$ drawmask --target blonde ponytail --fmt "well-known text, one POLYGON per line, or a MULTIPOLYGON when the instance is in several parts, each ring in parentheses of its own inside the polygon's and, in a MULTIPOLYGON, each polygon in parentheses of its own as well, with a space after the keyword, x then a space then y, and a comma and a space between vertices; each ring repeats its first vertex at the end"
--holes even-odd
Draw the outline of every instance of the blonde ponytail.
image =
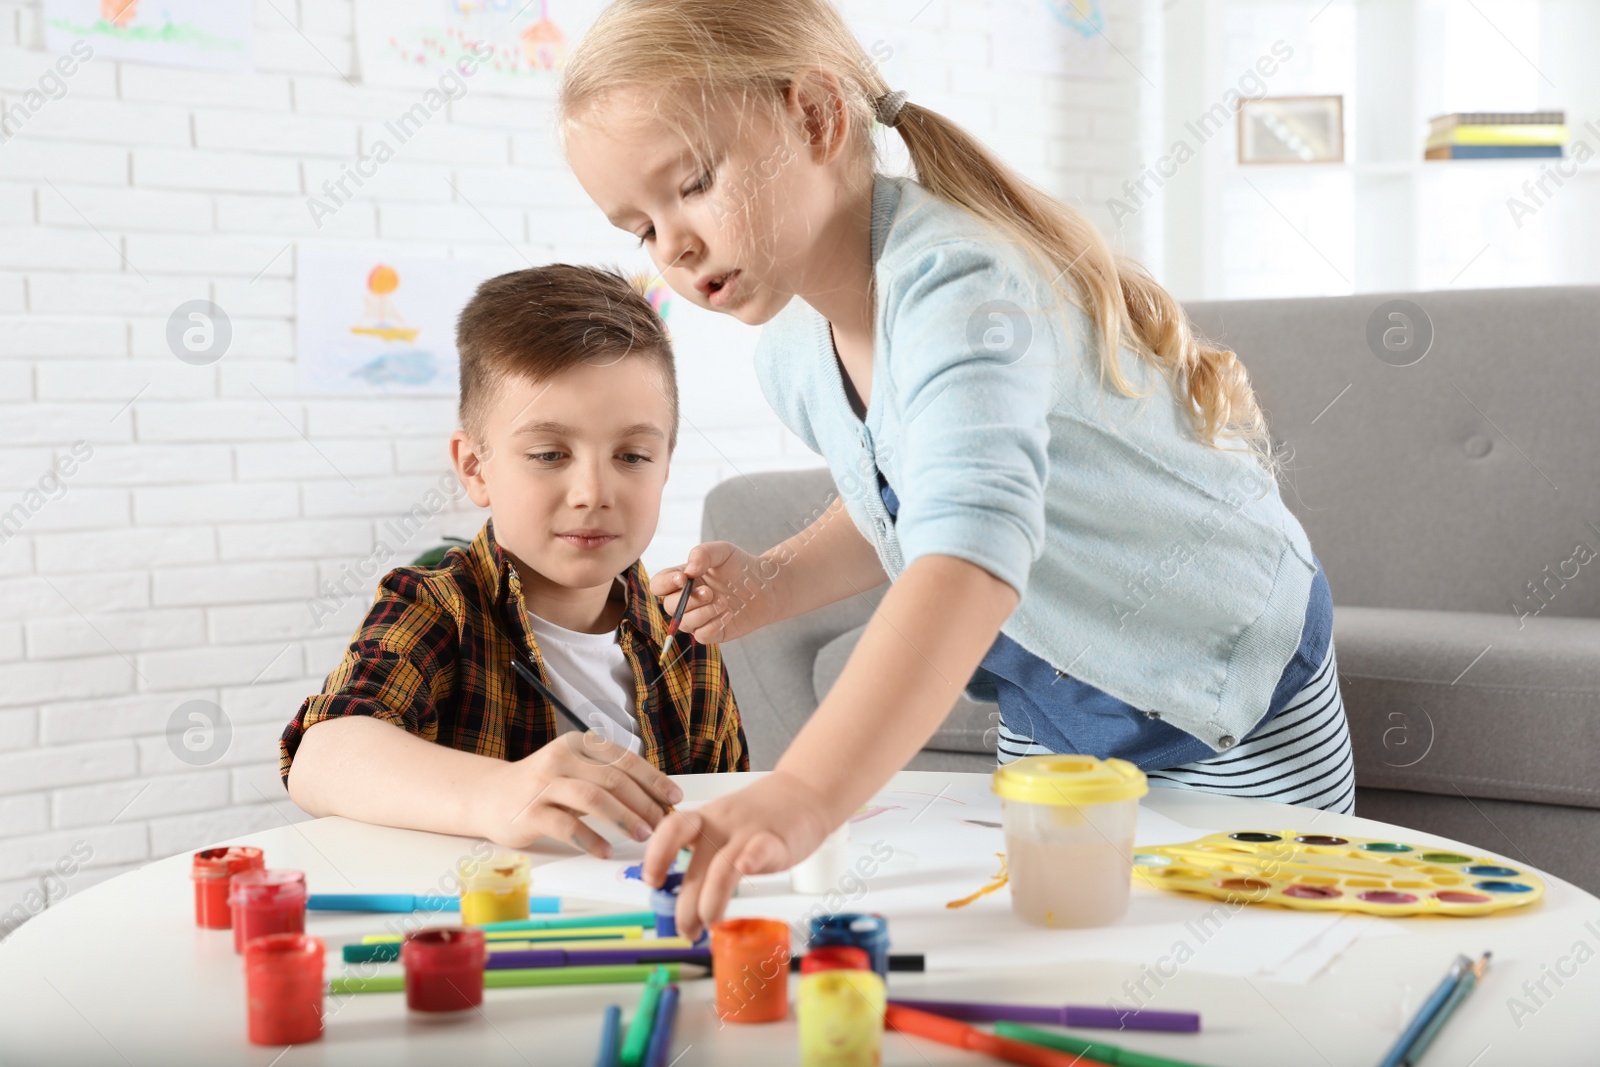
MULTIPOLYGON (((1217 448, 1240 442, 1274 471, 1266 424, 1245 370, 1233 353, 1195 336, 1181 306, 1135 262, 1118 256, 1085 216, 1048 195, 1003 163, 971 135, 940 114, 906 100, 893 116, 894 129, 904 139, 918 182, 932 194, 960 206, 997 230, 1041 264, 1062 298, 1083 307, 1101 335, 1100 378, 1125 396, 1137 396, 1116 355, 1124 343, 1165 375, 1181 398, 1199 440, 1217 448)), ((617 0, 603 12, 568 63, 559 107, 564 128, 620 88, 641 90, 665 108, 683 86, 738 93, 779 104, 784 87, 818 69, 838 77, 859 140, 858 157, 870 168, 873 158, 871 131, 879 100, 890 91, 879 71, 828 0, 617 0)))

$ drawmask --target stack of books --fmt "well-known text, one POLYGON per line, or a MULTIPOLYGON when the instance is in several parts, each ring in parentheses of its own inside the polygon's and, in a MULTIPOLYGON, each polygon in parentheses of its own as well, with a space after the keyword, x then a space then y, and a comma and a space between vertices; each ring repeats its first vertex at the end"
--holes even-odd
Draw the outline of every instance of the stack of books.
POLYGON ((1534 112, 1479 112, 1444 115, 1431 120, 1425 155, 1426 160, 1523 158, 1561 158, 1569 133, 1562 110, 1534 112))

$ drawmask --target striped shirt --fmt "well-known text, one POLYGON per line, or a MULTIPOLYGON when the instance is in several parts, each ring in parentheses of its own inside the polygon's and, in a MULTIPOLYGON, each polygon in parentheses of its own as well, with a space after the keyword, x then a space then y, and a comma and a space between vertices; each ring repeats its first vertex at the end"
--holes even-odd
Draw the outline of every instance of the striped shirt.
MULTIPOLYGON (((488 757, 514 761, 533 753, 557 735, 562 724, 553 706, 514 671, 513 658, 519 658, 549 685, 550 676, 534 639, 518 574, 494 538, 491 519, 468 548, 452 548, 437 567, 410 566, 393 569, 380 583, 373 606, 319 694, 306 698, 280 738, 280 773, 285 783, 304 731, 317 721, 357 713, 390 722, 424 739, 488 757)), ((666 667, 659 664, 668 621, 639 561, 622 574, 626 605, 617 637, 632 672, 642 758, 669 774, 748 770, 746 737, 718 648, 680 638, 666 667)))
MULTIPOLYGON (((1328 651, 1313 677, 1284 708, 1231 750, 1205 759, 1147 772, 1150 787, 1185 788, 1353 814, 1355 781, 1350 735, 1339 688, 1334 650, 1330 640, 1328 651)), ((1051 750, 1011 731, 1002 723, 999 729, 998 759, 1003 764, 1028 755, 1044 754, 1051 750)))

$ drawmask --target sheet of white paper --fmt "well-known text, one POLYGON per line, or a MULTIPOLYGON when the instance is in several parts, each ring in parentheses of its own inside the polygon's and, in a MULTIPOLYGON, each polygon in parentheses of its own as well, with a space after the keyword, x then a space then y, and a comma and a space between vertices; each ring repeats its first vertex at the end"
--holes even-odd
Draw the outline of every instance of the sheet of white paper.
MULTIPOLYGON (((840 911, 878 912, 888 917, 895 951, 925 953, 930 970, 1096 961, 1112 961, 1235 976, 1284 973, 1286 981, 1307 981, 1360 934, 1353 924, 1348 937, 1326 937, 1345 915, 1233 904, 1134 885, 1128 913, 1111 926, 1081 930, 1053 930, 1027 925, 1013 915, 1005 888, 957 909, 945 906, 993 882, 1004 850, 1000 803, 984 783, 959 783, 935 793, 891 791, 877 795, 851 821, 850 868, 830 895, 802 896, 791 892, 787 873, 745 879, 727 914, 784 919, 803 933, 811 916, 840 911)), ((622 874, 643 855, 643 846, 618 841, 616 857, 606 862, 582 855, 540 867, 534 873, 534 892, 592 899, 632 907, 648 907, 648 888, 622 874)), ((1148 808, 1141 808, 1135 842, 1145 846, 1194 840, 1216 831, 1190 827, 1148 808)))

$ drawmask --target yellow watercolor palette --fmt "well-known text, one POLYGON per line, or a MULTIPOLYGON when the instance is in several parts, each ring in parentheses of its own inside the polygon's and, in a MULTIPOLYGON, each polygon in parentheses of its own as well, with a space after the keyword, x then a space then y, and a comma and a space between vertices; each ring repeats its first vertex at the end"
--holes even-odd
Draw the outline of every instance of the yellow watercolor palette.
POLYGON ((1134 855, 1134 878, 1158 889, 1197 893, 1219 899, 1316 911, 1350 911, 1393 917, 1419 915, 1475 916, 1525 906, 1543 898, 1544 881, 1532 872, 1489 857, 1381 839, 1301 833, 1289 830, 1218 833, 1184 844, 1139 848, 1134 855))

